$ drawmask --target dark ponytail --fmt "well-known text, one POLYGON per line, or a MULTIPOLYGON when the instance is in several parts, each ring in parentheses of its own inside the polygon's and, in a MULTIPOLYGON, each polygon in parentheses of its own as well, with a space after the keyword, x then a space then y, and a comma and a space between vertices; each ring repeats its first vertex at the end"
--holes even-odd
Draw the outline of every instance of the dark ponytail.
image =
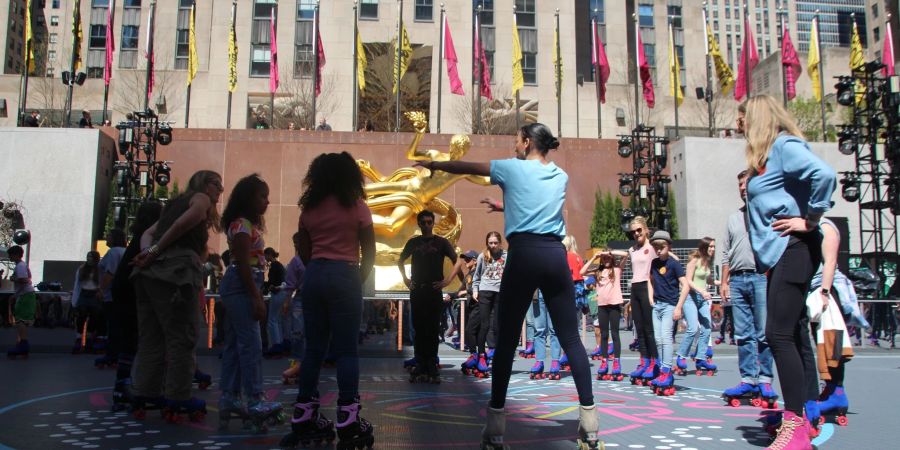
POLYGON ((541 152, 542 155, 545 155, 551 150, 557 149, 560 144, 559 140, 554 136, 547 126, 540 123, 534 123, 525 125, 520 128, 520 132, 523 139, 530 139, 536 149, 541 152))

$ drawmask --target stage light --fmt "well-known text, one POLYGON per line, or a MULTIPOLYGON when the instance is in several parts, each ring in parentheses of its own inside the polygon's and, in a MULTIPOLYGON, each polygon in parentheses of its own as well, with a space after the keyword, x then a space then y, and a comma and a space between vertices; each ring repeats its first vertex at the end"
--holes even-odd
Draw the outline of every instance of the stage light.
POLYGON ((838 133, 838 148, 841 153, 845 155, 852 155, 856 153, 858 148, 858 143, 859 133, 855 128, 849 127, 843 127, 838 133))
POLYGON ((630 237, 632 236, 630 228, 630 224, 632 220, 633 220, 635 216, 634 212, 627 208, 622 210, 620 218, 621 227, 624 233, 630 237))
POLYGON ((164 162, 158 162, 155 167, 155 182, 160 186, 167 186, 170 181, 170 174, 171 170, 167 163, 163 161, 164 162))
POLYGON ((633 184, 634 180, 633 175, 629 174, 620 174, 619 183, 619 191, 620 195, 627 197, 632 194, 634 189, 633 184))
POLYGON ((669 144, 669 139, 663 139, 662 141, 655 143, 654 152, 654 158, 657 166, 661 168, 665 168, 667 163, 667 147, 669 144))
POLYGON ((172 130, 171 126, 165 123, 160 123, 157 133, 157 141, 162 145, 169 145, 172 141, 172 130))
POLYGON ((840 105, 847 106, 852 106, 854 102, 855 96, 854 81, 852 77, 841 76, 835 87, 837 91, 837 101, 840 105))
POLYGON ((124 155, 128 152, 133 141, 134 135, 134 130, 130 123, 121 123, 116 126, 118 130, 118 147, 120 154, 124 155))
POLYGON ((12 240, 17 245, 27 245, 30 243, 31 237, 30 231, 23 229, 19 229, 14 232, 12 240))
POLYGON ((623 158, 627 158, 631 156, 633 151, 632 145, 632 141, 631 137, 626 136, 620 138, 618 142, 618 155, 623 158))
POLYGON ((842 186, 841 193, 843 199, 849 202, 855 202, 859 200, 860 196, 860 184, 858 176, 854 173, 847 172, 839 182, 842 186))

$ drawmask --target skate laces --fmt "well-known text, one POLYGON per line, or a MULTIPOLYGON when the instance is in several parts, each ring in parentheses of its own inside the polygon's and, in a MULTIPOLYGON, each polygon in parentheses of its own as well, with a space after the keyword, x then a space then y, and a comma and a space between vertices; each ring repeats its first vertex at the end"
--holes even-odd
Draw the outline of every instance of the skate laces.
POLYGON ((785 449, 792 440, 796 429, 801 425, 804 419, 795 416, 794 418, 787 419, 789 418, 784 417, 781 424, 777 430, 777 436, 775 441, 767 448, 773 450, 780 450, 785 449))

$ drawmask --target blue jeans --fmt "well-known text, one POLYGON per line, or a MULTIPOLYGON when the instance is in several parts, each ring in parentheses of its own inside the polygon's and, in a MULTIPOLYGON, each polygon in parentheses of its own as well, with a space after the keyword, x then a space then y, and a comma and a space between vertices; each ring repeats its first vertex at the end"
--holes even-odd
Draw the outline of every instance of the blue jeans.
MULTIPOLYGON (((226 311, 225 336, 225 346, 222 354, 221 387, 223 393, 237 396, 242 392, 248 397, 262 393, 262 342, 259 322, 252 319, 252 309, 250 296, 239 277, 237 267, 231 266, 226 271, 219 288, 222 303, 226 311)), ((261 289, 264 274, 260 271, 253 274, 258 289, 261 289)))
POLYGON ((765 336, 767 311, 767 280, 764 274, 743 273, 730 277, 729 283, 736 338, 738 347, 739 367, 742 382, 751 384, 764 383, 771 383, 773 376, 773 356, 765 336))
POLYGON ((270 296, 267 319, 268 338, 271 347, 285 343, 285 338, 284 327, 285 317, 281 312, 284 301, 291 301, 286 298, 286 292, 279 291, 270 296))
POLYGON ((664 302, 656 302, 653 307, 652 316, 654 335, 657 345, 657 352, 659 356, 658 364, 663 367, 672 368, 673 348, 673 336, 675 324, 673 319, 675 306, 664 302))
POLYGON ((302 300, 298 292, 293 297, 291 301, 291 330, 290 334, 291 350, 291 356, 301 362, 304 355, 306 341, 302 300))
POLYGON ((528 309, 534 318, 534 337, 535 355, 536 361, 544 361, 546 354, 546 342, 548 337, 550 344, 551 360, 560 360, 561 348, 554 328, 548 313, 543 296, 539 292, 538 302, 532 302, 532 307, 528 309))
POLYGON ((536 337, 535 320, 535 311, 537 308, 537 301, 533 299, 532 303, 532 307, 527 310, 525 321, 526 338, 526 342, 534 342, 536 337))
POLYGON ((695 341, 697 342, 697 350, 695 354, 697 358, 705 358, 711 332, 711 324, 710 303, 699 294, 692 290, 683 305, 683 315, 687 323, 687 328, 682 342, 676 356, 686 358, 690 357, 692 348, 695 341))
POLYGON ((306 338, 306 350, 299 377, 300 387, 298 397, 304 399, 319 395, 317 389, 322 360, 326 357, 326 351, 336 359, 337 378, 340 401, 353 402, 358 395, 359 377, 358 335, 362 311, 362 285, 359 268, 356 264, 342 261, 315 259, 309 263, 304 277, 305 281, 301 291, 306 338))

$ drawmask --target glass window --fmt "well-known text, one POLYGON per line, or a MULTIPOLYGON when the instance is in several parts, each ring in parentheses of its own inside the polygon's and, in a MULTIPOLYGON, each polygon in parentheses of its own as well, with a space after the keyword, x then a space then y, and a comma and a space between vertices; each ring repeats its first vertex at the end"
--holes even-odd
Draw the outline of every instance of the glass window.
POLYGON ((599 23, 605 23, 605 9, 604 0, 590 0, 590 10, 593 18, 595 15, 599 23))
POLYGON ((254 17, 257 18, 266 17, 264 18, 269 18, 271 13, 272 8, 277 4, 277 0, 254 0, 254 17))
POLYGON ((121 43, 121 47, 123 50, 130 49, 137 49, 138 45, 138 39, 139 27, 134 25, 127 25, 122 27, 121 43))
MULTIPOLYGON (((481 21, 482 25, 493 26, 494 22, 494 0, 477 0, 476 3, 482 6, 482 10, 481 21)), ((517 6, 519 6, 519 0, 516 1, 517 6)), ((527 0, 533 3, 534 0, 527 0)))
POLYGON ((48 67, 46 73, 46 77, 51 78, 53 78, 55 75, 54 68, 52 67, 48 67))
POLYGON ((537 71, 536 62, 537 58, 535 53, 523 53, 523 62, 522 66, 524 83, 531 85, 536 85, 537 83, 536 75, 537 71))
POLYGON ((538 39, 536 25, 535 0, 516 0, 516 22, 518 30, 523 59, 522 66, 524 83, 531 85, 537 84, 537 67, 538 39))
POLYGON ((682 28, 682 6, 674 5, 669 5, 667 9, 668 15, 672 18, 673 28, 682 28))
POLYGON ((59 9, 60 7, 60 0, 53 0, 52 3, 52 8, 55 9, 59 9))
POLYGON ((268 76, 270 72, 270 65, 271 52, 268 44, 264 45, 253 45, 251 52, 251 76, 260 77, 268 76))
POLYGON ((536 22, 535 15, 535 0, 516 0, 516 24, 520 27, 535 27, 536 22))
POLYGON ((49 39, 49 43, 54 44, 58 42, 58 34, 56 33, 50 33, 49 39))
POLYGON ((53 26, 58 26, 59 24, 59 16, 53 15, 52 17, 51 15, 50 25, 53 26))
POLYGON ((255 0, 254 7, 254 15, 251 33, 251 67, 250 76, 268 76, 270 71, 269 67, 270 51, 270 20, 272 10, 276 3, 276 0, 255 0))
POLYGON ((877 3, 873 3, 871 9, 872 7, 872 14, 873 18, 878 18, 879 14, 879 10, 878 5, 877 3))
POLYGON ((124 5, 124 7, 128 8, 131 7, 138 7, 138 9, 141 5, 141 0, 125 0, 124 5))
POLYGON ((873 36, 875 41, 879 41, 880 39, 880 31, 879 27, 875 27, 873 30, 873 36))
POLYGON ((89 48, 105 48, 106 44, 106 25, 102 25, 92 24, 90 27, 89 48))
POLYGON ((179 7, 182 8, 191 8, 193 1, 194 0, 179 0, 179 7))
POLYGON ((643 27, 654 27, 653 16, 653 5, 640 4, 639 7, 639 25, 643 27))
POLYGON ((312 77, 314 68, 313 51, 313 21, 310 19, 298 19, 296 24, 295 39, 294 78, 301 78, 312 77))
POLYGON ((378 0, 361 0, 359 13, 361 18, 378 19, 378 0))
POLYGON ((54 62, 55 61, 57 56, 57 52, 54 50, 49 50, 48 53, 48 60, 52 62, 54 62))
POLYGON ((180 0, 177 16, 175 63, 175 70, 187 70, 188 66, 189 50, 190 16, 190 11, 192 0, 180 0))
POLYGON ((313 19, 315 10, 315 0, 297 0, 297 20, 306 19, 313 19))
POLYGON ((414 17, 416 21, 433 21, 433 0, 415 0, 415 13, 414 17))
POLYGON ((105 8, 109 6, 109 0, 92 0, 92 7, 103 7, 105 8))

